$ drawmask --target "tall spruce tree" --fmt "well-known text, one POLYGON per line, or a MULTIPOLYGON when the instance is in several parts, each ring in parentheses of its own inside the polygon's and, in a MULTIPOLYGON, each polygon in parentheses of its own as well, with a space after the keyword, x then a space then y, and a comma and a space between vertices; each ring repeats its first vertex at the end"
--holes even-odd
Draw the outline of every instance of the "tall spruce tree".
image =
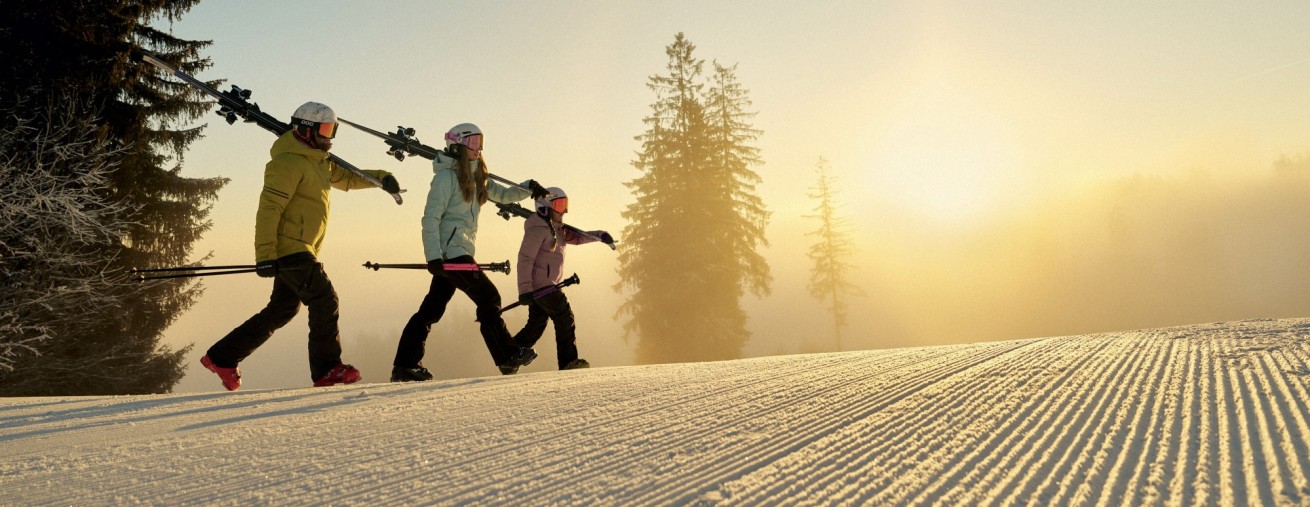
POLYGON ((758 293, 767 293, 769 280, 768 266, 753 248, 764 241, 763 230, 768 216, 761 201, 751 193, 759 178, 748 167, 759 163, 756 149, 748 144, 759 135, 746 121, 751 115, 745 109, 750 103, 731 69, 717 66, 713 88, 706 94, 703 79, 703 61, 692 56, 695 48, 680 32, 666 49, 668 74, 652 76, 647 86, 658 95, 650 116, 644 119, 648 131, 635 138, 643 143, 634 166, 644 174, 626 184, 637 198, 622 214, 629 222, 624 231, 625 245, 619 256, 621 281, 614 289, 632 291, 618 312, 630 318, 624 329, 639 338, 636 361, 643 363, 736 359, 749 335, 739 300, 746 286, 758 293))
MULTIPOLYGON (((115 0, 60 2, 7 0, 0 21, 0 99, 32 107, 0 122, 35 121, 30 127, 41 131, 42 110, 71 104, 77 116, 102 119, 96 130, 112 157, 108 165, 114 168, 96 191, 105 202, 115 203, 116 212, 105 220, 121 232, 117 239, 88 245, 101 260, 100 273, 122 273, 131 267, 177 265, 188 261, 194 242, 209 228, 208 212, 225 178, 190 178, 180 175, 182 155, 187 145, 201 136, 203 127, 186 127, 211 107, 183 84, 166 80, 140 59, 147 50, 193 74, 211 65, 199 52, 210 42, 182 40, 152 26, 156 22, 175 22, 199 0, 115 0)), ((65 326, 57 315, 26 314, 25 319, 52 321, 48 338, 35 344, 32 357, 18 363, 12 371, 0 372, 0 394, 13 395, 122 394, 168 392, 182 378, 186 349, 174 350, 159 344, 163 330, 196 300, 200 286, 179 280, 139 286, 125 283, 108 289, 110 301, 91 321, 65 326)), ((77 273, 44 273, 40 276, 81 276, 77 273)), ((7 273, 24 267, 4 264, 7 273)), ((20 143, 6 148, 24 149, 20 143)))
POLYGON ((833 318, 836 350, 842 350, 842 330, 847 324, 849 297, 864 294, 860 289, 849 281, 849 273, 855 267, 847 261, 855 252, 849 237, 846 218, 837 214, 838 209, 836 179, 832 174, 829 162, 821 156, 816 166, 817 182, 808 196, 818 201, 814 209, 817 214, 805 216, 819 221, 819 228, 806 234, 819 238, 808 250, 808 256, 813 262, 808 289, 813 296, 826 305, 833 318))

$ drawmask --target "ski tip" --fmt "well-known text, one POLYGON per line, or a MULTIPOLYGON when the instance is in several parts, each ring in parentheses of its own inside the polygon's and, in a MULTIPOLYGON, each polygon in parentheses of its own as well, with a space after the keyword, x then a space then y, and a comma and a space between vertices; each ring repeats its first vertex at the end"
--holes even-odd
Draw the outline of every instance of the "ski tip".
POLYGON ((142 60, 160 69, 171 73, 174 69, 169 65, 151 53, 146 53, 142 55, 142 60))

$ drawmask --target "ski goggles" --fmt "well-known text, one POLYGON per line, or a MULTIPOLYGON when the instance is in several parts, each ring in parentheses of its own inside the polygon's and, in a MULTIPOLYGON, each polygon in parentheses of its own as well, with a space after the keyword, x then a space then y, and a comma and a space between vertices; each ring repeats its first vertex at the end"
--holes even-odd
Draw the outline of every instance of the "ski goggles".
POLYGON ((464 145, 469 149, 475 151, 481 151, 483 146, 483 138, 482 134, 473 134, 462 137, 455 133, 448 133, 446 135, 446 141, 464 145))
POLYGON ((568 210, 568 197, 560 197, 550 201, 551 207, 553 210, 559 213, 566 213, 568 210))
POLYGON ((336 135, 339 124, 337 123, 320 123, 317 130, 319 135, 324 138, 333 139, 336 135))
POLYGON ((339 124, 334 122, 317 123, 312 121, 293 118, 292 125, 302 127, 307 127, 311 130, 316 131, 322 138, 333 139, 336 135, 339 124))

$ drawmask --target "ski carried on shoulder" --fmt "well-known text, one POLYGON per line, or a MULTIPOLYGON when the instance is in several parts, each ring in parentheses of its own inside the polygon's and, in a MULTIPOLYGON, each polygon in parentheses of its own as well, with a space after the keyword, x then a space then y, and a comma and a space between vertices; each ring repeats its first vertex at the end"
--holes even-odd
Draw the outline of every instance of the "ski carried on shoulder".
MULTIPOLYGON (((408 155, 416 155, 429 160, 434 160, 437 155, 442 154, 442 150, 423 144, 415 137, 416 129, 398 126, 395 133, 385 133, 339 117, 338 120, 359 130, 382 139, 390 147, 386 153, 401 161, 408 155)), ((488 172, 490 178, 508 185, 523 188, 519 183, 488 172)))
MULTIPOLYGON (((216 113, 224 117, 228 124, 234 124, 238 118, 249 123, 253 123, 279 136, 292 129, 289 125, 261 111, 257 103, 248 101, 253 91, 233 85, 231 91, 221 92, 192 76, 150 54, 145 54, 143 60, 218 100, 219 109, 216 113)), ((380 188, 384 188, 381 181, 333 154, 329 154, 328 159, 332 162, 380 188)), ((403 202, 402 195, 398 192, 390 194, 398 205, 403 202)))
MULTIPOLYGON (((339 117, 339 121, 383 140, 389 148, 386 153, 401 161, 408 155, 415 155, 430 160, 435 160, 438 155, 442 154, 442 150, 423 144, 415 137, 415 129, 398 126, 395 133, 385 133, 339 117)), ((511 215, 528 218, 534 213, 515 203, 504 204, 492 201, 499 208, 498 215, 509 221, 511 215)), ((564 228, 580 235, 602 243, 614 250, 618 249, 614 242, 604 243, 600 237, 567 224, 563 224, 564 228)), ((488 173, 489 177, 502 183, 516 187, 523 188, 517 183, 502 177, 488 173)))
MULTIPOLYGON (((512 215, 527 219, 534 215, 535 213, 516 203, 502 203, 491 201, 498 209, 497 214, 508 221, 512 215)), ((617 249, 615 242, 605 243, 600 237, 567 224, 562 224, 563 228, 580 235, 594 240, 608 246, 613 250, 617 249)))

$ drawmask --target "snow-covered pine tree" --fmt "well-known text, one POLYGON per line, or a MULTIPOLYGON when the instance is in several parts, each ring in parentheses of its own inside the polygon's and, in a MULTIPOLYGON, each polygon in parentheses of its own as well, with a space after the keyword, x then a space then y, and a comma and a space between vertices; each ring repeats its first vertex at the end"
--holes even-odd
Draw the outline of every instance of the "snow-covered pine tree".
POLYGON ((648 87, 657 94, 645 133, 635 138, 643 143, 634 166, 644 174, 627 183, 637 198, 622 214, 629 222, 624 231, 625 242, 619 258, 621 281, 615 288, 632 292, 618 312, 630 318, 624 329, 638 338, 637 361, 643 363, 736 359, 749 335, 739 299, 747 285, 756 293, 768 292, 768 267, 753 248, 763 241, 763 229, 767 214, 761 201, 750 193, 759 179, 748 167, 759 162, 756 150, 748 144, 759 134, 747 124, 749 100, 730 69, 716 69, 715 87, 706 95, 702 78, 704 61, 693 57, 695 46, 680 33, 666 50, 668 75, 651 76, 648 87))
POLYGON ((849 282, 849 272, 855 267, 846 260, 854 256, 854 249, 848 235, 846 218, 837 214, 838 204, 836 200, 837 186, 828 161, 821 156, 816 166, 817 182, 807 196, 818 201, 814 209, 816 215, 804 215, 819 221, 819 228, 806 234, 819 238, 808 250, 808 256, 813 262, 808 288, 813 297, 826 305, 833 318, 836 350, 842 350, 842 330, 847 324, 848 298, 863 294, 860 288, 849 282))
MULTIPOLYGON (((132 267, 177 265, 187 262, 194 242, 209 228, 208 210, 225 178, 186 178, 179 173, 184 147, 201 136, 201 127, 183 128, 211 108, 184 84, 163 80, 153 68, 140 62, 143 51, 150 51, 192 73, 210 66, 199 52, 210 42, 182 40, 151 26, 152 22, 175 22, 199 0, 126 0, 81 2, 76 6, 37 0, 12 0, 0 14, 0 99, 31 107, 0 119, 0 126, 12 129, 19 118, 37 122, 28 126, 42 131, 43 111, 66 97, 77 97, 75 117, 103 119, 94 132, 104 140, 113 168, 94 191, 108 202, 120 205, 106 221, 122 231, 115 240, 86 246, 103 261, 102 273, 121 273, 132 267)), ((95 312, 91 321, 51 327, 48 338, 33 348, 37 355, 16 363, 14 370, 0 373, 0 393, 7 395, 115 394, 168 392, 182 377, 184 350, 173 351, 159 345, 163 330, 199 296, 199 286, 180 279, 140 287, 121 286, 107 295, 114 301, 95 312)), ((19 142, 8 150, 30 149, 19 142)), ((74 273, 46 273, 50 276, 70 276, 74 273)), ((25 319, 51 318, 29 314, 25 319)))
POLYGON ((48 117, 38 122, 12 115, 22 104, 4 104, 0 113, 13 121, 0 129, 0 173, 5 177, 0 189, 0 288, 0 370, 1 393, 28 392, 37 388, 26 384, 45 382, 36 375, 10 375, 20 364, 41 361, 42 352, 57 348, 61 345, 48 342, 56 332, 94 324, 102 313, 114 311, 119 303, 115 296, 127 283, 127 274, 106 272, 107 260, 100 255, 105 246, 116 244, 127 227, 113 218, 125 213, 123 201, 112 201, 97 190, 105 186, 116 154, 107 149, 105 139, 95 134, 96 119, 83 117, 76 99, 65 98, 48 108, 48 117))

